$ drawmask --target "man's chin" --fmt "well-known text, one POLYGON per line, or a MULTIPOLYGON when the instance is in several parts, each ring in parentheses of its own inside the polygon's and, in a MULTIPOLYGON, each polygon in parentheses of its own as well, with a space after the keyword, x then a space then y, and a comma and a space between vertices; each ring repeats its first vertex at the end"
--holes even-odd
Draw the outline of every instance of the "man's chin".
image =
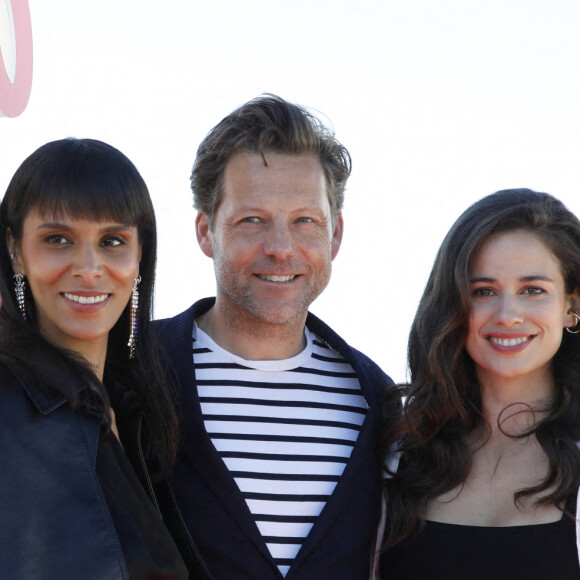
POLYGON ((243 295, 223 294, 220 301, 222 313, 233 323, 236 319, 239 324, 264 324, 279 325, 299 323, 304 323, 311 301, 307 300, 286 300, 261 297, 248 293, 243 295))
POLYGON ((258 306, 254 305, 246 309, 247 313, 261 323, 276 325, 292 324, 297 321, 304 322, 308 311, 308 306, 300 306, 294 305, 290 306, 286 304, 271 304, 267 305, 262 303, 258 306))
POLYGON ((278 311, 276 312, 251 312, 250 314, 258 321, 265 324, 280 325, 289 324, 299 320, 301 321, 305 319, 307 311, 290 313, 285 313, 278 311))

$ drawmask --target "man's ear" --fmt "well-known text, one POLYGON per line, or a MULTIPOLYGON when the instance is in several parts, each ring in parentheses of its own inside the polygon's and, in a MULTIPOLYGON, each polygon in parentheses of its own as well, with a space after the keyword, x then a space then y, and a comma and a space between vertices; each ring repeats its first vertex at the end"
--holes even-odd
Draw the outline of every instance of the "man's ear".
POLYGON ((333 233, 331 249, 331 256, 332 260, 334 260, 340 248, 343 234, 344 226, 342 212, 339 211, 335 217, 333 221, 333 233))
POLYGON ((6 243, 7 247, 11 260, 13 270, 15 274, 26 274, 23 267, 22 260, 22 256, 18 245, 15 239, 12 235, 10 228, 6 229, 6 243))
POLYGON ((206 256, 213 258, 213 244, 211 228, 210 228, 208 216, 202 212, 198 212, 195 223, 196 225, 196 232, 198 243, 201 249, 206 256))

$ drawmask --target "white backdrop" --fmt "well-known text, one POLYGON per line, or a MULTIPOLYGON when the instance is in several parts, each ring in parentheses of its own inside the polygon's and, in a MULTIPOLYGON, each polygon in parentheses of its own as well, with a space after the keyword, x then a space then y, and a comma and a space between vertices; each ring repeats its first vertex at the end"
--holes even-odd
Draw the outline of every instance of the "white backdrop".
MULTIPOLYGON (((529 187, 553 193, 580 215, 580 3, 576 0, 228 0, 54 0, 29 0, 34 44, 34 73, 30 103, 20 118, 0 118, 0 192, 4 192, 12 175, 25 156, 47 141, 68 136, 100 138, 119 148, 134 161, 150 187, 159 222, 160 242, 156 306, 157 318, 177 314, 199 297, 214 294, 213 266, 196 245, 189 175, 198 144, 210 128, 234 108, 261 93, 272 92, 325 113, 353 157, 354 171, 346 193, 344 244, 335 262, 332 283, 311 308, 354 346, 369 354, 397 381, 406 379, 406 336, 438 245, 455 218, 474 200, 505 187, 529 187)), ((9 50, 5 32, 0 38, 4 53, 9 50)))

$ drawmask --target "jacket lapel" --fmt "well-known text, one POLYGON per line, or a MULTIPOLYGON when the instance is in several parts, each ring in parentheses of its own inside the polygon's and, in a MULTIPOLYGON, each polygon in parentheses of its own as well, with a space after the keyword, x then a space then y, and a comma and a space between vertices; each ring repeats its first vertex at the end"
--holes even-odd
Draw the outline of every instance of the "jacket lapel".
MULTIPOLYGON (((320 542, 324 540, 334 525, 344 528, 344 524, 337 524, 337 520, 343 517, 346 511, 352 512, 350 507, 353 494, 363 493, 369 481, 369 472, 373 465, 377 464, 376 477, 381 478, 376 455, 376 446, 379 436, 380 414, 380 405, 371 381, 372 377, 366 369, 363 359, 356 356, 355 351, 348 346, 346 342, 337 335, 325 324, 309 312, 307 323, 308 328, 319 337, 324 340, 350 363, 358 377, 362 393, 369 407, 351 456, 337 485, 301 548, 287 576, 287 580, 292 580, 297 569, 296 578, 300 577, 299 567, 301 562, 310 555, 320 542)), ((377 497, 377 523, 380 515, 380 504, 377 497)))
POLYGON ((260 552, 277 569, 258 529, 254 519, 237 485, 213 444, 204 427, 203 417, 197 391, 195 372, 192 362, 192 341, 193 323, 196 317, 209 309, 214 303, 214 299, 206 299, 199 302, 175 319, 162 327, 160 335, 172 357, 181 385, 180 390, 181 394, 180 403, 180 460, 190 466, 205 483, 232 519, 260 552))

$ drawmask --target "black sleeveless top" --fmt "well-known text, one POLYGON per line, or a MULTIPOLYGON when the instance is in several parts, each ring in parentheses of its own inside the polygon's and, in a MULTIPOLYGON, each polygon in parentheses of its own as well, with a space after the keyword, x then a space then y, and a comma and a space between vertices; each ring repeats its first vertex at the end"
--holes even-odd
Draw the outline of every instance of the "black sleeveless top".
MULTIPOLYGON (((381 580, 509 580, 580 580, 580 569, 576 545, 575 520, 566 513, 555 523, 506 527, 483 527, 451 524, 429 521, 421 532, 417 532, 388 550, 382 555, 380 567, 381 580)), ((569 514, 575 514, 576 496, 566 507, 569 514)))

